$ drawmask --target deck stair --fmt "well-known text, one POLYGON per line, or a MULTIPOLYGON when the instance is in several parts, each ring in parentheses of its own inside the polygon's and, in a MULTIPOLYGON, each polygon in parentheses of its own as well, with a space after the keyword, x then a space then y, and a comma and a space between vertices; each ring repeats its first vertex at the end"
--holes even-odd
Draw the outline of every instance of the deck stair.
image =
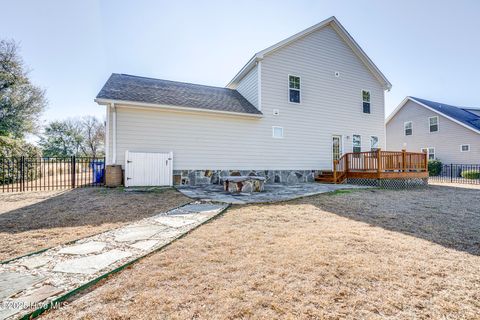
POLYGON ((315 181, 323 183, 335 183, 333 171, 322 171, 318 173, 319 174, 315 177, 315 181))

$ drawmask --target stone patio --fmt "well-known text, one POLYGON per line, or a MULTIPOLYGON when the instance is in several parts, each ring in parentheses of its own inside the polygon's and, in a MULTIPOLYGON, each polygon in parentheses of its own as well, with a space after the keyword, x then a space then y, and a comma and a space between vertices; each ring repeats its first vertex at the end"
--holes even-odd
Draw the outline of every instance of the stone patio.
POLYGON ((232 194, 223 190, 223 186, 219 185, 187 186, 178 186, 177 189, 186 196, 197 200, 218 202, 232 204, 270 203, 272 202, 285 201, 294 199, 333 191, 343 189, 351 189, 366 188, 363 186, 344 184, 332 184, 310 183, 301 183, 303 184, 287 185, 279 184, 269 185, 265 185, 263 192, 247 193, 238 193, 232 194))
POLYGON ((19 258, 0 265, 0 319, 14 319, 22 317, 52 302, 60 297, 116 269, 164 246, 201 224, 222 212, 229 205, 200 202, 196 202, 165 212, 159 212, 155 215, 127 226, 82 239, 72 243, 52 248, 41 253, 19 258))

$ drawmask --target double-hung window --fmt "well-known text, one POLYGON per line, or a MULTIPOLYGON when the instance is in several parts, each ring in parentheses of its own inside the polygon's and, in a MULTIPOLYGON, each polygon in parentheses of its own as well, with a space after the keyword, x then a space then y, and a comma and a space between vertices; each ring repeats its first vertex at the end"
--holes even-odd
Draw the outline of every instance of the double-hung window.
POLYGON ((358 153, 361 152, 361 136, 359 135, 353 135, 352 146, 352 150, 354 153, 358 153))
POLYGON ((289 102, 294 103, 300 103, 300 94, 301 96, 300 87, 300 77, 296 76, 289 75, 289 102))
POLYGON ((363 109, 363 113, 367 113, 369 114, 371 113, 370 106, 371 106, 370 99, 370 91, 364 90, 362 90, 362 95, 363 109))
POLYGON ((405 136, 407 136, 412 135, 413 131, 413 125, 411 121, 409 121, 404 123, 404 132, 405 136))
POLYGON ((421 150, 422 152, 427 154, 428 160, 435 160, 435 148, 433 147, 429 147, 427 148, 422 148, 421 150))
POLYGON ((378 137, 376 136, 371 136, 371 151, 375 151, 378 150, 378 137))
POLYGON ((438 130, 438 123, 439 119, 438 116, 433 116, 435 117, 429 117, 429 131, 432 132, 437 132, 438 130))

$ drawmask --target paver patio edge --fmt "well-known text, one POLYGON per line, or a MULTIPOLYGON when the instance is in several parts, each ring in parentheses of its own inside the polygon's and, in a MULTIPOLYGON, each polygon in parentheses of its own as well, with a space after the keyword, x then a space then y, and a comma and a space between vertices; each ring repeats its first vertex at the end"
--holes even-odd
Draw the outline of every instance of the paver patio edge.
MULTIPOLYGON (((176 237, 169 242, 150 252, 144 255, 138 257, 108 272, 103 274, 79 287, 75 289, 70 291, 56 299, 52 301, 48 304, 31 312, 18 319, 26 320, 35 318, 76 294, 92 286, 97 283, 101 280, 124 269, 125 268, 134 264, 140 260, 151 255, 160 251, 167 247, 176 241, 182 238, 198 228, 199 227, 213 220, 222 215, 227 211, 231 204, 227 204, 225 208, 223 209, 217 214, 211 217, 184 233, 176 237)), ((173 209, 177 209, 187 205, 186 204, 173 209)))
MULTIPOLYGON (((51 246, 53 247, 48 247, 41 249, 37 251, 27 253, 23 255, 11 258, 7 260, 0 261, 0 265, 5 264, 7 264, 13 261, 26 257, 37 254, 42 253, 55 247, 57 246, 51 246)), ((96 233, 69 241, 64 243, 61 243, 57 245, 67 245, 72 244, 80 240, 84 239, 88 237, 93 237, 101 234, 105 232, 106 231, 101 231, 97 233, 96 233)), ((178 209, 192 203, 194 201, 191 201, 187 203, 182 205, 177 206, 167 210, 168 211, 178 209)), ((123 227, 124 226, 118 226, 107 231, 111 231, 119 229, 123 227)), ((192 200, 194 200, 189 197, 186 197, 192 200)))

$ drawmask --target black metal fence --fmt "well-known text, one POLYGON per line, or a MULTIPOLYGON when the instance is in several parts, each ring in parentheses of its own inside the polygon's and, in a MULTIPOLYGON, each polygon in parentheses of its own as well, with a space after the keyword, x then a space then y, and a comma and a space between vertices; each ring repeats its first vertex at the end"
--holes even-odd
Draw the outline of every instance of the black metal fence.
POLYGON ((50 190, 72 188, 101 186, 104 184, 105 168, 105 158, 79 157, 71 156, 73 157, 36 158, 22 157, 0 158, 0 190, 3 192, 17 192, 41 190, 50 190))
POLYGON ((451 183, 472 184, 480 184, 480 165, 456 164, 443 164, 441 167, 441 172, 437 175, 430 175, 429 180, 433 182, 447 182, 451 183))

